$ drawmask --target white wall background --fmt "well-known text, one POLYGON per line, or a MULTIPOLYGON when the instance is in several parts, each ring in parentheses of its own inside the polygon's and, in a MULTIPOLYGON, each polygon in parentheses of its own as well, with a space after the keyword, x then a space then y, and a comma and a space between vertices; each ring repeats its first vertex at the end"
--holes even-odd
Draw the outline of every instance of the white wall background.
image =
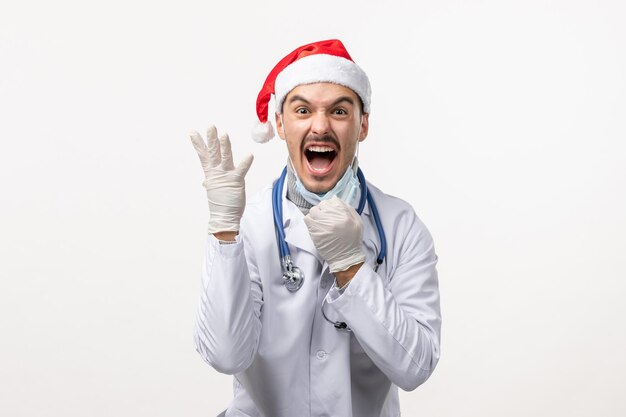
POLYGON ((193 349, 192 336, 207 215, 201 170, 187 132, 205 129, 210 122, 232 135, 236 160, 251 151, 257 157, 248 176, 249 193, 256 192, 276 175, 287 154, 281 141, 259 146, 249 139, 256 95, 268 71, 284 54, 303 43, 339 36, 372 80, 374 94, 370 136, 359 152, 368 179, 412 203, 435 237, 439 254, 443 315, 443 356, 434 377, 416 391, 402 396, 405 416, 626 416, 626 305, 626 149, 626 5, 620 1, 412 1, 388 3, 370 1, 262 2, 83 2, 1 2, 0 17, 0 416, 214 416, 231 398, 230 379, 205 366, 193 349))

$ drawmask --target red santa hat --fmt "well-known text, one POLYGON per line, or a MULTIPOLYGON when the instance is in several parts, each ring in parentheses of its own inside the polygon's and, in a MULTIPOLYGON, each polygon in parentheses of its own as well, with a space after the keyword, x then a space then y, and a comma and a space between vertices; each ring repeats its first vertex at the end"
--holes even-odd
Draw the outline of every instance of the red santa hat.
POLYGON ((252 136, 254 140, 260 143, 266 142, 274 137, 274 130, 268 119, 269 111, 269 103, 272 93, 275 97, 275 110, 280 112, 285 98, 290 91, 299 85, 321 82, 330 82, 345 86, 353 90, 362 100, 364 112, 370 113, 371 89, 367 75, 352 59, 341 41, 334 39, 307 44, 296 49, 286 56, 272 69, 258 95, 256 103, 257 114, 259 122, 253 129, 252 136))

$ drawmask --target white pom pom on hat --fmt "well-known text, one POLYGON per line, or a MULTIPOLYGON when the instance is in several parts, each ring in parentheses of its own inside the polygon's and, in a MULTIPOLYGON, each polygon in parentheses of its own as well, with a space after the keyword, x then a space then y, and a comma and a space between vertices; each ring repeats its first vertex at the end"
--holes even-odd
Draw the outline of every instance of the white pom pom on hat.
POLYGON ((252 131, 252 137, 255 142, 259 143, 263 143, 267 142, 272 139, 275 135, 274 129, 272 125, 268 120, 264 123, 258 122, 253 126, 252 131))
POLYGON ((252 132, 252 138, 259 143, 264 143, 273 138, 275 134, 274 129, 268 119, 269 113, 269 103, 272 93, 275 97, 275 110, 280 113, 285 96, 298 85, 320 82, 329 82, 345 86, 353 90, 363 102, 364 112, 370 113, 371 91, 370 84, 366 74, 352 59, 341 41, 336 39, 332 39, 304 45, 296 49, 286 56, 272 69, 258 95, 256 103, 257 114, 259 122, 254 125, 252 132))

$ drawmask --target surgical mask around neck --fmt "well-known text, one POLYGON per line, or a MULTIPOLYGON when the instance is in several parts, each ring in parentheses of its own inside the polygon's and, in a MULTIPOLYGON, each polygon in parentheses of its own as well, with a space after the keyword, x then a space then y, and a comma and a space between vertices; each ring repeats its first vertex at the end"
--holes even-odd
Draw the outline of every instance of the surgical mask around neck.
POLYGON ((358 193, 360 185, 358 178, 356 174, 358 164, 356 156, 351 166, 349 166, 345 173, 332 189, 324 193, 315 193, 307 190, 294 169, 293 170, 296 180, 295 186, 297 191, 305 200, 314 205, 318 205, 321 201, 329 199, 336 196, 351 206, 354 206, 358 193))

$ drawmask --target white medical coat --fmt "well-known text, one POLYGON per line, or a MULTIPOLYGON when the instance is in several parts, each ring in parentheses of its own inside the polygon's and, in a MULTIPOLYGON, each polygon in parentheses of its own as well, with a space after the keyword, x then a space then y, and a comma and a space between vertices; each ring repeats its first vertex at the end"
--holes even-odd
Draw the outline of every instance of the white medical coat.
POLYGON ((234 397, 225 416, 276 417, 332 416, 337 417, 395 417, 400 415, 397 387, 412 391, 430 376, 438 362, 441 320, 436 266, 437 260, 431 235, 408 203, 385 194, 368 183, 368 189, 377 205, 387 240, 387 257, 378 270, 374 271, 380 244, 373 217, 367 205, 361 217, 363 222, 363 247, 367 260, 341 294, 333 284, 334 278, 313 244, 299 209, 283 196, 284 230, 294 264, 304 271, 304 284, 296 293, 289 292, 284 285, 272 214, 271 188, 266 189, 246 206, 237 243, 221 245, 213 235, 209 235, 202 270, 202 287, 195 336, 196 347, 203 359, 220 372, 234 375, 234 397), (321 305, 325 297, 324 311, 330 320, 346 322, 353 332, 339 331, 322 316, 321 305))

